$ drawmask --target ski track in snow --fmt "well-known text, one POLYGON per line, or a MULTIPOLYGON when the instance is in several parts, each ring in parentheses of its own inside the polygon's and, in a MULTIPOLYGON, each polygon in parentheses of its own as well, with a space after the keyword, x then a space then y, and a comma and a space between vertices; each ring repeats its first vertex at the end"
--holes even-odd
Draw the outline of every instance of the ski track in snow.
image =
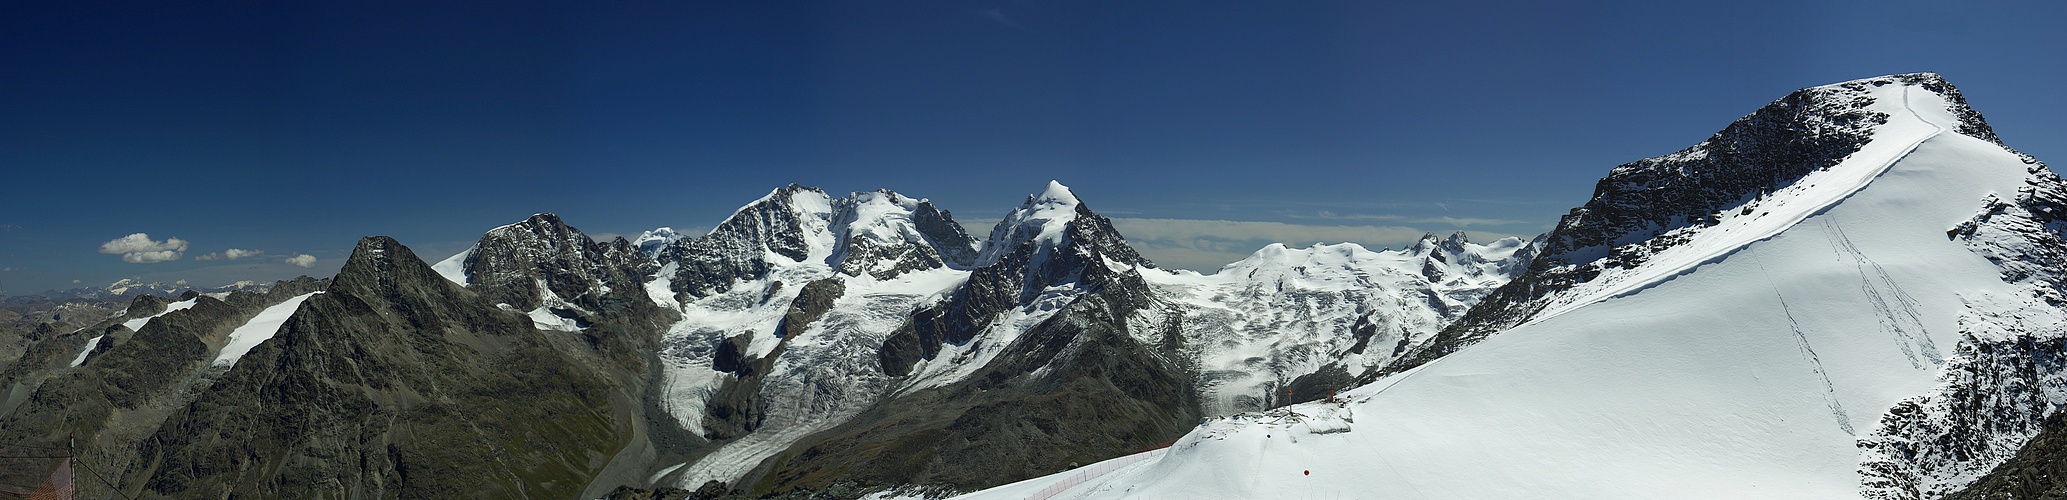
POLYGON ((1861 290, 1875 311, 1881 327, 1893 337, 1897 346, 1915 369, 1934 369, 1944 362, 1934 343, 1923 329, 1919 302, 1896 283, 1885 268, 1869 257, 1855 245, 1833 218, 1823 220, 1824 233, 1842 260, 1848 259, 1855 263, 1861 279, 1861 290), (1894 304, 1889 303, 1888 296, 1893 296, 1894 304), (1883 288, 1889 291, 1885 294, 1881 292, 1883 288))
POLYGON ((1816 375, 1823 387, 1822 398, 1841 429, 1847 434, 1856 436, 1857 432, 1851 424, 1850 419, 1837 395, 1836 390, 1821 359, 1816 353, 1778 286, 1774 284, 1765 266, 1760 261, 1759 266, 1761 274, 1765 277, 1768 287, 1772 288, 1775 296, 1789 325, 1797 347, 1808 363, 1812 372, 1816 375))

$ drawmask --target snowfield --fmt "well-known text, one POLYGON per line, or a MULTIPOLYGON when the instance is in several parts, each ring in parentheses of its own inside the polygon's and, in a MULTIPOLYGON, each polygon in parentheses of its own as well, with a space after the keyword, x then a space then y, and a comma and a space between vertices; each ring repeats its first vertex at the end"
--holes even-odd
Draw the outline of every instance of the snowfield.
MULTIPOLYGON (((2033 295, 1998 278, 2002 269, 1946 233, 1976 215, 1989 195, 2012 196, 2026 183, 2028 165, 1996 144, 1950 132, 1959 126, 1941 96, 1898 83, 1875 89, 1875 109, 1890 115, 1864 150, 1768 199, 1753 213, 1730 219, 1635 269, 1607 275, 1573 291, 1534 320, 1424 366, 1349 391, 1341 403, 1316 402, 1207 422, 1176 443, 1165 456, 1065 491, 1058 498, 1856 498, 1862 491, 1860 441, 1878 432, 1882 414, 1897 402, 1935 390, 1968 322, 1998 315, 1967 304, 2033 295)), ((1030 483, 1061 480, 1052 476, 972 494, 964 498, 1025 498, 1030 483)))
POLYGON ((230 333, 226 345, 212 362, 212 366, 224 368, 234 366, 235 362, 263 341, 272 338, 303 302, 321 291, 296 296, 274 305, 268 307, 230 333))

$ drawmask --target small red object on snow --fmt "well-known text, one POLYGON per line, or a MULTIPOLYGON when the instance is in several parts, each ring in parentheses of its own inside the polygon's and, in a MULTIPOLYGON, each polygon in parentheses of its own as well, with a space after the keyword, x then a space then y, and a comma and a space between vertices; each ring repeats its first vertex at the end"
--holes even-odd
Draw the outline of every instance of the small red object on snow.
POLYGON ((1304 473, 1304 475, 1309 475, 1310 477, 1310 470, 1305 470, 1304 473))

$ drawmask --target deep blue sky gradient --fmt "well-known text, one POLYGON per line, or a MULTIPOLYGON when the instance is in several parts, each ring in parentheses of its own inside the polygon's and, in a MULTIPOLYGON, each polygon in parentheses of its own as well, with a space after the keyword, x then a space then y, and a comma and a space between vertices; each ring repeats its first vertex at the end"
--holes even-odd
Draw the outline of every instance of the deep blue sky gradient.
MULTIPOLYGON (((933 200, 971 225, 987 225, 1051 178, 1066 182, 1097 211, 1117 218, 1264 221, 1316 226, 1371 225, 1532 236, 1589 195, 1593 182, 1615 164, 1679 150, 1795 88, 1892 73, 1936 70, 1960 87, 2008 143, 2044 160, 2067 161, 2067 55, 2061 35, 2067 11, 2059 2, 1183 2, 920 1, 504 3, 479 7, 430 2, 12 2, 0 7, 0 294, 21 294, 136 275, 271 279, 333 271, 360 235, 390 234, 435 260, 460 249, 486 229, 550 210, 590 233, 634 235, 653 226, 709 227, 740 205, 791 181, 840 193, 884 187, 933 200), (192 241, 187 260, 137 265, 95 251, 101 243, 134 232, 192 241), (232 247, 269 252, 231 267, 191 257, 232 247), (294 252, 319 257, 309 272, 278 263, 294 252)), ((1255 237, 1225 235, 1237 249, 1255 237)))

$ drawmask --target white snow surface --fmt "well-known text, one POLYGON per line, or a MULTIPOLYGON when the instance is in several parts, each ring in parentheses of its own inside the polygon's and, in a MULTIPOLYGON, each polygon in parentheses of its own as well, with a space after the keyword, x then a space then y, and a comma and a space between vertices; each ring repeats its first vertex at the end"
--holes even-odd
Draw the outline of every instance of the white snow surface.
MULTIPOLYGON (((1998 279, 2000 269, 1945 233, 1976 213, 1984 196, 2014 194, 2025 178, 2025 164, 1998 146, 1947 131, 1956 127, 1941 97, 1896 83, 1877 90, 1877 109, 1891 115, 1864 150, 1764 202, 1762 212, 1712 228, 1681 249, 1581 288, 1538 319, 1418 368, 1345 393, 1342 404, 1319 402, 1211 421, 1187 435, 1164 457, 1145 467, 1115 472, 1098 487, 1063 498, 1838 498, 1860 495, 1858 438, 1872 432, 1887 407, 1936 387, 1943 355, 1960 342, 1960 316, 1970 313, 1965 298, 2029 295, 1998 279)), ((1002 488, 975 493, 967 498, 1020 498, 1023 493, 1002 488)))
POLYGON ((657 257, 659 252, 668 245, 686 237, 669 227, 660 227, 653 230, 646 231, 631 241, 632 245, 650 258, 657 257))
POLYGON ((262 342, 273 337, 284 324, 298 309, 300 305, 310 297, 323 292, 319 291, 296 296, 268 307, 229 334, 226 345, 212 362, 212 366, 224 368, 231 367, 245 354, 262 342))
MULTIPOLYGON (((431 266, 433 270, 446 279, 462 286, 469 285, 469 280, 465 268, 465 261, 478 249, 478 245, 470 247, 466 250, 442 260, 431 266)), ((506 225, 496 228, 510 227, 506 225)))
POLYGON ((1031 240, 1047 249, 1062 244, 1069 223, 1077 217, 1077 208, 1081 203, 1069 188, 1052 179, 1042 193, 1031 196, 1019 207, 1011 212, 997 225, 981 248, 977 261, 977 267, 987 266, 994 263, 1019 243, 1031 240))
POLYGON ((1206 393, 1204 414, 1219 416, 1271 407, 1280 391, 1276 389, 1331 362, 1342 363, 1352 374, 1391 362, 1409 347, 1424 343, 1486 294, 1509 280, 1520 268, 1508 259, 1527 245, 1515 237, 1483 245, 1468 243, 1460 233, 1442 241, 1430 234, 1409 248, 1374 252, 1354 243, 1318 244, 1299 250, 1275 243, 1208 276, 1190 271, 1143 270, 1142 276, 1185 313, 1183 326, 1205 379, 1201 384, 1206 393), (1361 354, 1347 352, 1356 341, 1349 333, 1356 321, 1368 314, 1375 330, 1361 354))
POLYGON ((148 317, 132 319, 124 322, 123 325, 133 331, 141 330, 150 321, 156 318, 173 312, 190 308, 196 305, 198 298, 173 302, 167 305, 165 310, 148 317))
POLYGON ((69 367, 78 367, 83 365, 94 349, 98 348, 101 343, 105 340, 105 335, 101 335, 90 339, 86 346, 70 363, 69 367))

